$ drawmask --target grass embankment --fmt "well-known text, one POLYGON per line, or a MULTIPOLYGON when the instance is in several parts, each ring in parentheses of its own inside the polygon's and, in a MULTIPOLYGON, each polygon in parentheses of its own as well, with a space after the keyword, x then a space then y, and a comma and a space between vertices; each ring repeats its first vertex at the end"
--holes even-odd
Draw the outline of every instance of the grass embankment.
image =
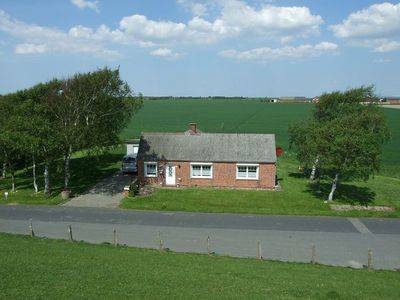
POLYGON ((400 299, 400 273, 388 271, 372 271, 304 264, 276 262, 190 254, 158 252, 153 250, 119 247, 43 239, 0 234, 0 299, 123 299, 292 299, 296 298, 317 299, 400 299))
MULTIPOLYGON (((37 204, 56 205, 62 203, 60 193, 64 185, 64 178, 63 174, 62 161, 58 161, 53 164, 50 171, 52 191, 51 195, 44 195, 43 190, 44 186, 43 165, 39 165, 37 169, 37 179, 40 192, 36 194, 33 189, 32 169, 18 171, 16 175, 16 184, 17 192, 13 193, 9 192, 8 199, 6 202, 3 192, 11 190, 11 179, 9 175, 6 179, 0 179, 0 204, 10 203, 29 204, 37 204)), ((118 147, 106 154, 103 154, 97 157, 92 156, 88 156, 83 152, 74 154, 71 161, 71 169, 70 188, 75 196, 83 193, 103 178, 115 173, 121 166, 121 158, 125 152, 125 147, 118 147)))

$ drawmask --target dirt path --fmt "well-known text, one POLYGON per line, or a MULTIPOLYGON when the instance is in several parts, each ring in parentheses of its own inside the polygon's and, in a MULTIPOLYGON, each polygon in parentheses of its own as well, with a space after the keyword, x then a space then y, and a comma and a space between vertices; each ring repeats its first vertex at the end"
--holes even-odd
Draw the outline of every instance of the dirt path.
POLYGON ((103 180, 90 189, 87 193, 71 199, 71 200, 63 204, 63 206, 84 207, 96 207, 113 208, 117 208, 123 198, 123 190, 124 186, 128 185, 136 177, 131 174, 122 174, 120 171, 112 176, 103 180))

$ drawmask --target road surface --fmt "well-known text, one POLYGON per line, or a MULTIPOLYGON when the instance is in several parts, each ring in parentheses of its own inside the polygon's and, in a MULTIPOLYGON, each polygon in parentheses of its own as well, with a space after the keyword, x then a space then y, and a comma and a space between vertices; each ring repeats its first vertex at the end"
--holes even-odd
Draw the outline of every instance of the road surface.
POLYGON ((400 269, 400 219, 347 218, 327 217, 280 216, 170 212, 132 211, 117 209, 74 207, 19 206, 5 205, 0 207, 0 232, 28 234, 29 219, 31 219, 36 236, 67 239, 67 226, 71 223, 74 239, 95 243, 113 242, 113 228, 116 228, 118 243, 137 247, 158 248, 161 240, 163 245, 173 251, 207 253, 207 237, 210 237, 210 250, 216 254, 240 257, 256 257, 258 249, 256 242, 260 241, 263 258, 286 261, 307 262, 311 260, 311 247, 315 245, 317 263, 360 268, 366 265, 368 249, 372 250, 374 267, 378 269, 400 269))

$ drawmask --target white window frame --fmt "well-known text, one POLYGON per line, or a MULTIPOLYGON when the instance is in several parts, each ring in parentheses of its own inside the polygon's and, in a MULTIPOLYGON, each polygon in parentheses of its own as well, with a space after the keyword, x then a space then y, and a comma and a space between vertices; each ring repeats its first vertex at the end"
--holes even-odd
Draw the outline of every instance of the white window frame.
POLYGON ((158 166, 157 162, 144 162, 144 176, 147 177, 157 177, 158 171, 158 166), (148 174, 147 171, 147 166, 149 165, 154 165, 156 166, 155 170, 155 174, 148 174))
POLYGON ((193 162, 191 163, 190 164, 190 174, 191 178, 208 179, 212 179, 213 177, 213 164, 211 163, 193 162), (201 175, 199 176, 197 176, 193 175, 193 166, 201 166, 201 175), (210 166, 210 174, 209 176, 205 176, 202 174, 203 172, 203 166, 210 166))
POLYGON ((259 180, 259 164, 251 164, 241 163, 237 163, 236 166, 236 179, 241 180, 259 180), (256 177, 254 178, 248 176, 249 172, 248 171, 248 167, 256 167, 256 177), (246 167, 246 177, 239 177, 239 167, 246 167))

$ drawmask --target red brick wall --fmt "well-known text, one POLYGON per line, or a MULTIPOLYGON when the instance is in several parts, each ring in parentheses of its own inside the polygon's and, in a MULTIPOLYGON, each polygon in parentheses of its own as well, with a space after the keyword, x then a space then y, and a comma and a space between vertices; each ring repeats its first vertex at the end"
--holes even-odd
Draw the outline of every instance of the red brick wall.
MULTIPOLYGON (((213 163, 213 178, 209 179, 197 178, 191 178, 190 173, 191 169, 190 166, 190 162, 181 162, 175 161, 173 162, 167 162, 176 166, 176 183, 181 186, 220 187, 256 188, 261 188, 270 189, 274 188, 276 169, 275 164, 271 164, 265 163, 259 164, 259 180, 240 179, 236 179, 236 163, 213 163)), ((158 178, 152 178, 144 177, 144 166, 143 161, 138 161, 138 178, 142 184, 161 185, 165 186, 165 168, 166 162, 158 162, 158 178)))

